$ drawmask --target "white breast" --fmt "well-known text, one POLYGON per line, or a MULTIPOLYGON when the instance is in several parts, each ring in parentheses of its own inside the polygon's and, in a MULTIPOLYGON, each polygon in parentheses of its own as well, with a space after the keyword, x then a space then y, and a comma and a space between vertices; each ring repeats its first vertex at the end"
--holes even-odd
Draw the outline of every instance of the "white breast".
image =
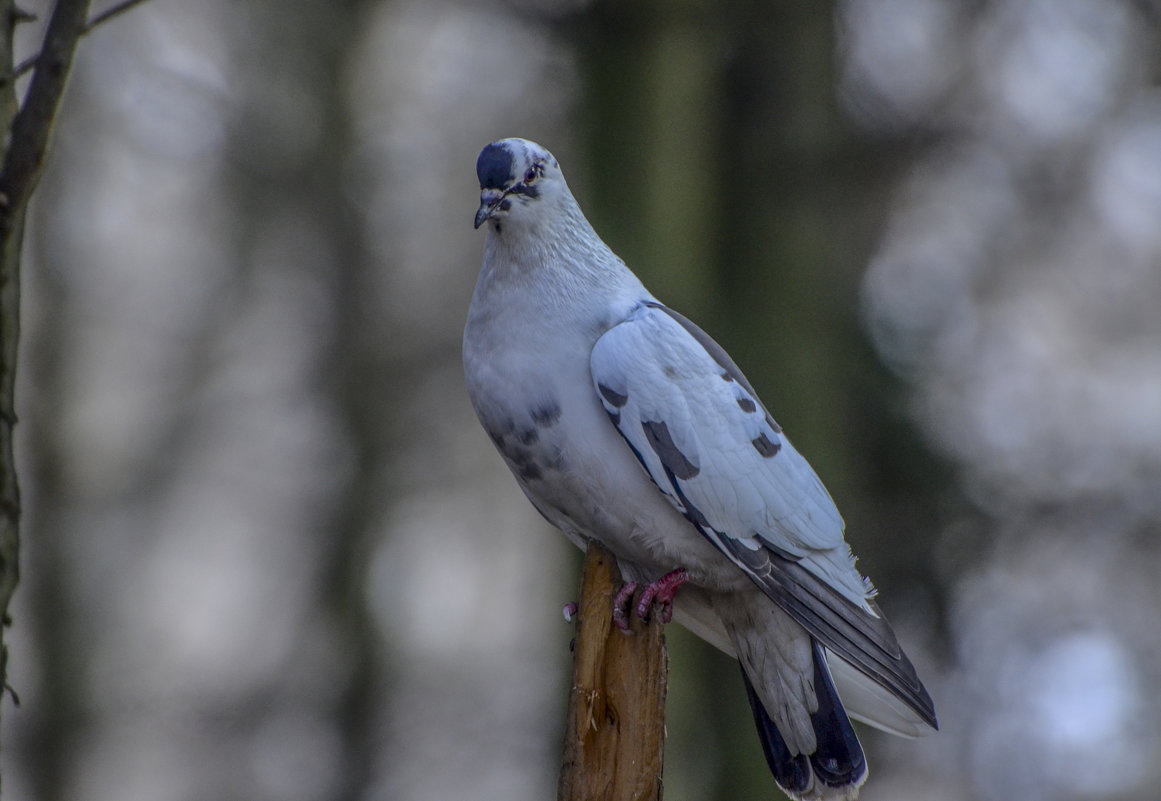
POLYGON ((617 555, 633 578, 654 578, 677 567, 686 567, 693 583, 713 589, 728 589, 745 583, 745 577, 683 518, 653 483, 608 418, 593 389, 589 365, 592 346, 604 329, 620 320, 609 312, 600 328, 585 328, 567 320, 547 318, 542 314, 514 314, 519 298, 507 297, 507 313, 502 321, 470 313, 464 341, 464 363, 468 392, 479 419, 527 496, 543 515, 579 545, 596 538, 617 555))

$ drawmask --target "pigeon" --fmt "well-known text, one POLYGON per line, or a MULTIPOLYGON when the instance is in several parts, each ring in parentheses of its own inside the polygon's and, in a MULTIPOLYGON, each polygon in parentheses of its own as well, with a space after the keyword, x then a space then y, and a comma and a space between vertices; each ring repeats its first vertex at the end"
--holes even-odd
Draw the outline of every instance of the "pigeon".
POLYGON ((467 390, 480 422, 531 504, 580 548, 595 540, 616 556, 626 583, 616 602, 626 604, 639 583, 647 585, 635 613, 646 616, 655 603, 698 636, 738 659, 765 758, 776 782, 792 799, 854 799, 867 776, 867 760, 850 718, 907 738, 937 729, 934 705, 878 605, 872 584, 860 574, 844 537, 845 523, 819 477, 783 433, 736 364, 718 344, 688 319, 660 302, 598 236, 578 205, 553 154, 532 141, 509 137, 484 146, 475 165, 481 193, 475 228, 486 227, 483 261, 463 332, 463 360, 467 390))

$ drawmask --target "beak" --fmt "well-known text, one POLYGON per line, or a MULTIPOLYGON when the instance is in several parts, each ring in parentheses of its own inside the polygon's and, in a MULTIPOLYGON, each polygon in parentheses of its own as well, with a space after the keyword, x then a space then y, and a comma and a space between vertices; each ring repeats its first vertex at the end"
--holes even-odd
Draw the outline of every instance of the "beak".
POLYGON ((507 193, 499 191, 495 189, 486 189, 481 194, 481 204, 474 218, 474 228, 477 229, 486 221, 492 217, 500 205, 507 193))

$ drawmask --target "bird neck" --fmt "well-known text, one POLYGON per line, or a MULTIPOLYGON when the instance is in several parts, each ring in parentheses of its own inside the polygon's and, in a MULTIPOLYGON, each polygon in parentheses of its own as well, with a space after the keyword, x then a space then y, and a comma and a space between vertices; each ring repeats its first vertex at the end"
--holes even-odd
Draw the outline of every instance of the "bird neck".
POLYGON ((579 297, 608 298, 625 293, 641 296, 648 294, 640 282, 598 236, 575 202, 569 197, 556 211, 533 220, 502 220, 498 226, 490 226, 485 247, 485 266, 493 272, 489 280, 500 284, 535 284, 546 294, 545 302, 558 301, 562 304, 579 297))

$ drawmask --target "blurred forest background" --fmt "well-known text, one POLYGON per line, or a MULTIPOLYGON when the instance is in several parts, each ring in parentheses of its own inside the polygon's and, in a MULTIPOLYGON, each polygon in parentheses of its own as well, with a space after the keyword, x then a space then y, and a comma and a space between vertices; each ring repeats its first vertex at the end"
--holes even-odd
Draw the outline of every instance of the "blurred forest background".
MULTIPOLYGON (((26 503, 23 579, 13 610, 11 681, 23 703, 4 712, 2 771, 9 801, 346 801, 542 800, 554 797, 570 662, 561 606, 576 595, 580 558, 528 506, 474 419, 462 385, 459 339, 484 240, 470 223, 479 199, 473 161, 484 143, 503 136, 530 137, 553 149, 596 228, 663 300, 702 323, 734 356, 829 487, 848 520, 849 538, 937 703, 941 733, 910 743, 862 729, 871 764, 866 801, 1156 800, 1161 776, 1161 204, 1161 6, 1154 0, 843 0, 817 3, 575 0, 152 0, 83 41, 28 235, 19 433, 26 503)), ((666 801, 775 798, 735 666, 672 626, 666 801)))

